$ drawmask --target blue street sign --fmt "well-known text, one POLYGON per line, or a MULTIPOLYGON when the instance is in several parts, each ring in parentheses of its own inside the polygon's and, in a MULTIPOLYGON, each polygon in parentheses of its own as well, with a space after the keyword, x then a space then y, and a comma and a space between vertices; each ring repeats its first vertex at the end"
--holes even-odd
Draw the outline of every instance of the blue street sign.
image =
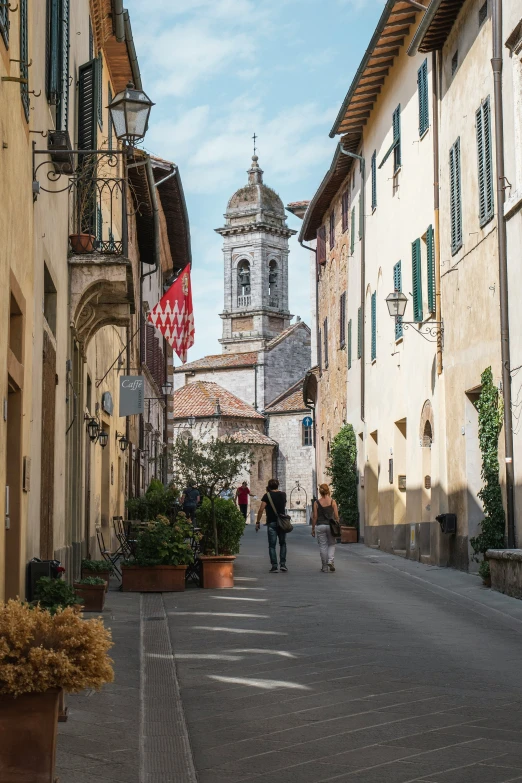
POLYGON ((313 421, 312 417, 308 416, 305 416, 302 422, 304 427, 308 427, 306 428, 312 427, 313 423, 313 421))

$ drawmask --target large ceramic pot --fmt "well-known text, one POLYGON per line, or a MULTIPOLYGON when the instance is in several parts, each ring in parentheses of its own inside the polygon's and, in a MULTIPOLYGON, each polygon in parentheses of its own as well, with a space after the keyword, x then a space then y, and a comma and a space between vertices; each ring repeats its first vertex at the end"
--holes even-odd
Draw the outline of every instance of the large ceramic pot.
POLYGON ((88 612, 102 612, 105 605, 106 583, 99 585, 93 585, 77 583, 74 583, 74 589, 77 596, 83 599, 83 611, 88 612))
POLYGON ((80 233, 78 234, 73 234, 69 235, 70 246, 73 253, 81 255, 87 253, 92 253, 94 249, 94 243, 96 239, 95 235, 84 233, 80 233))
POLYGON ((55 783, 55 761, 60 689, 52 689, 42 693, 27 693, 15 698, 9 695, 0 695, 0 782, 5 783, 55 783))
POLYGON ((201 586, 204 588, 230 588, 234 586, 234 565, 235 555, 200 555, 199 559, 201 563, 201 586))
POLYGON ((356 527, 341 525, 341 544, 350 543, 357 543, 357 529, 356 527))
POLYGON ((109 570, 95 571, 91 571, 82 567, 81 575, 82 579, 90 577, 99 577, 105 580, 107 584, 106 587, 106 593, 108 590, 111 573, 109 570))
POLYGON ((185 590, 185 574, 187 567, 186 565, 177 566, 165 565, 159 565, 157 566, 122 566, 122 590, 134 592, 176 592, 185 590))

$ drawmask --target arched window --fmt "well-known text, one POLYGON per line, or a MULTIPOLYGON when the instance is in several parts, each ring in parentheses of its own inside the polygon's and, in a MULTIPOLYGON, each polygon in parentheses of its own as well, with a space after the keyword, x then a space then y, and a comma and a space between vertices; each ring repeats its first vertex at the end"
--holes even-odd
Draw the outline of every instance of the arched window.
POLYGON ((313 446, 313 425, 306 426, 303 421, 302 426, 302 442, 303 446, 313 446))
POLYGON ((431 448, 432 442, 432 429, 430 421, 426 421, 424 427, 422 443, 423 447, 431 448))
POLYGON ((278 306, 278 266, 276 260, 271 260, 269 264, 269 298, 271 306, 278 306))
POLYGON ((263 478, 263 463, 261 459, 260 461, 259 459, 257 468, 258 472, 258 480, 262 480, 263 478))

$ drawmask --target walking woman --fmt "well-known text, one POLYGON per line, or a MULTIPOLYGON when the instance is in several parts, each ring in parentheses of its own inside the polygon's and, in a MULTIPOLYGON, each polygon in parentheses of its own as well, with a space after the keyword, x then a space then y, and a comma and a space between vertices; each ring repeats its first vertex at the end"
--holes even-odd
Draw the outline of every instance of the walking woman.
POLYGON ((330 524, 331 521, 339 522, 338 508, 335 500, 330 497, 330 487, 326 484, 321 484, 319 487, 320 498, 315 502, 313 511, 312 522, 312 536, 315 537, 317 528, 317 540, 319 545, 322 567, 321 572, 335 571, 334 559, 336 539, 331 531, 330 524))

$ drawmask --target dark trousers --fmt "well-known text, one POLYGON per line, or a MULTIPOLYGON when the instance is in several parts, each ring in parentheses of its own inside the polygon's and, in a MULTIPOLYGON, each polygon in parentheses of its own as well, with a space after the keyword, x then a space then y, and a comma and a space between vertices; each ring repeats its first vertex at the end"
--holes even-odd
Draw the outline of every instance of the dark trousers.
POLYGON ((286 533, 280 529, 276 523, 271 523, 267 525, 268 540, 269 554, 271 563, 274 567, 278 565, 276 546, 279 539, 280 555, 280 565, 282 566, 286 564, 286 555, 287 551, 286 542, 286 533))
POLYGON ((193 524, 195 520, 196 510, 196 506, 190 505, 184 505, 182 510, 186 514, 187 518, 191 520, 193 524))
POLYGON ((239 508, 242 514, 246 521, 247 518, 248 504, 239 504, 239 508))

